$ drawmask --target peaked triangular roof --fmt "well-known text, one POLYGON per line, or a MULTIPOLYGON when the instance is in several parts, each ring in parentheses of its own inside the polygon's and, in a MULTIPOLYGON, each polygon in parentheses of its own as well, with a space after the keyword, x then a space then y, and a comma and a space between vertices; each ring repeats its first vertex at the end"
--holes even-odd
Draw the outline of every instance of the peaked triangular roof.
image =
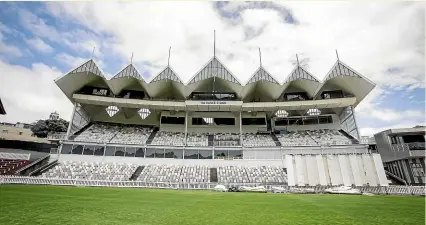
POLYGON ((364 79, 365 78, 358 73, 345 64, 338 60, 334 65, 326 77, 325 81, 326 81, 338 76, 350 76, 364 79))
POLYGON ((177 82, 181 84, 183 84, 179 77, 177 75, 170 66, 168 66, 163 70, 156 76, 152 79, 150 83, 151 83, 163 80, 171 80, 177 82))
POLYGON ((80 66, 70 72, 69 74, 71 74, 83 72, 90 72, 99 76, 104 77, 102 73, 99 68, 93 60, 94 59, 91 59, 89 60, 80 66))
POLYGON ((218 77, 231 82, 241 85, 241 84, 229 70, 215 57, 214 57, 190 80, 189 84, 195 83, 212 77, 218 77))
POLYGON ((316 82, 320 82, 314 76, 304 69, 299 65, 298 64, 294 70, 293 68, 293 70, 286 80, 285 83, 297 80, 308 80, 316 82))
POLYGON ((113 77, 112 79, 114 79, 126 77, 132 77, 141 80, 143 80, 142 76, 141 76, 137 70, 133 65, 134 64, 130 64, 122 70, 113 77))
POLYGON ((280 84, 271 76, 271 74, 265 70, 261 65, 259 68, 252 76, 249 80, 247 84, 253 83, 258 81, 263 80, 271 82, 276 84, 280 84))

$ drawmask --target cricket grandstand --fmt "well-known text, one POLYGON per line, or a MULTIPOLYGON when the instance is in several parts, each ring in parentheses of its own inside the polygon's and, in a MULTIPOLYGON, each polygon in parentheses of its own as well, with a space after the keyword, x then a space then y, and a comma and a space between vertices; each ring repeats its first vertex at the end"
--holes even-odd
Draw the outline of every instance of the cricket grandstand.
POLYGON ((337 187, 336 192, 359 193, 366 192, 380 194, 397 193, 422 194, 422 191, 398 187, 390 188, 388 178, 380 155, 369 151, 366 144, 361 144, 354 109, 374 87, 374 83, 338 59, 321 82, 298 63, 283 83, 279 82, 261 65, 244 84, 214 55, 189 81, 183 82, 169 65, 148 82, 131 63, 110 79, 106 79, 104 74, 92 59, 54 81, 74 106, 67 133, 60 137, 60 146, 57 151, 51 152, 49 162, 32 172, 24 173, 22 168, 35 163, 28 161, 29 156, 22 154, 14 158, 9 155, 2 166, 5 175, 31 175, 27 176, 2 176, 2 183, 19 183, 90 186, 106 186, 228 190, 288 192, 323 192, 337 187), (6 169, 13 164, 14 170, 6 169))

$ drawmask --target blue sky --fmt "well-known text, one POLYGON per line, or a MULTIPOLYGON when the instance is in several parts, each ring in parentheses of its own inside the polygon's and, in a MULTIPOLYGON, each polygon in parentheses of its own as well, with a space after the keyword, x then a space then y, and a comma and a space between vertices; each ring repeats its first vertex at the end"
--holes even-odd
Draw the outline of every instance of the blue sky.
POLYGON ((376 83, 376 87, 356 109, 358 124, 362 134, 369 135, 383 129, 424 124, 425 109, 424 60, 424 8, 419 3, 356 3, 320 2, 311 3, 227 2, 144 2, 100 3, 22 2, 18 3, 0 2, 0 95, 8 114, 0 119, 9 122, 30 122, 48 116, 51 111, 58 111, 66 120, 70 117, 72 105, 52 81, 90 58, 95 47, 93 58, 108 78, 114 75, 128 64, 132 53, 134 63, 145 79, 149 80, 167 65, 168 47, 172 46, 171 66, 185 82, 212 57, 212 30, 217 31, 217 56, 244 83, 258 67, 257 47, 261 47, 263 66, 281 83, 292 70, 296 53, 305 63, 304 67, 321 80, 336 61, 334 49, 338 49, 341 60, 376 83))

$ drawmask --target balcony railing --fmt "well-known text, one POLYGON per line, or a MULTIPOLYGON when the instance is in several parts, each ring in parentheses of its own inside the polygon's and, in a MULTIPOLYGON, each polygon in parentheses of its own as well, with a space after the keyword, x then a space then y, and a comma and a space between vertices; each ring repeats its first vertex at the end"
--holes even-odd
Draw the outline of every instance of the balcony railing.
POLYGON ((48 136, 48 140, 64 140, 66 136, 66 132, 58 132, 56 133, 49 133, 48 136))
POLYGON ((391 151, 394 152, 412 151, 418 151, 425 150, 425 142, 415 142, 413 143, 395 144, 391 145, 391 151))

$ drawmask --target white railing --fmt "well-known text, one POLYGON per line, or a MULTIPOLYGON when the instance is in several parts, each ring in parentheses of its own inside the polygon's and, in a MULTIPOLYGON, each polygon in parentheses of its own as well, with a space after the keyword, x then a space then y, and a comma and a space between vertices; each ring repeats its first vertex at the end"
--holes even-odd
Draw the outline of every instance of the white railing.
POLYGON ((423 142, 416 142, 412 143, 408 143, 398 144, 393 144, 391 145, 391 149, 393 152, 397 152, 410 151, 425 150, 425 143, 423 142))
MULTIPOLYGON (((132 181, 116 181, 94 180, 63 179, 16 176, 0 176, 0 184, 20 184, 47 185, 70 186, 82 186, 105 187, 141 188, 179 189, 208 190, 213 190, 217 183, 178 183, 156 182, 132 181)), ((360 187, 355 187, 363 193, 369 193, 383 195, 425 195, 425 186, 389 186, 385 187, 375 186, 364 186, 360 187)), ((246 186, 250 187, 263 186, 266 190, 271 191, 275 187, 279 187, 283 189, 288 193, 325 193, 325 190, 332 186, 315 186, 311 187, 307 186, 303 187, 293 187, 281 184, 273 185, 274 184, 251 183, 225 183, 226 187, 235 187, 246 186)))
POLYGON ((66 134, 66 132, 57 132, 55 133, 49 133, 47 137, 48 140, 65 140, 66 134))
POLYGON ((16 153, 10 153, 4 152, 0 152, 0 158, 3 159, 21 160, 29 160, 30 158, 30 154, 16 153))

